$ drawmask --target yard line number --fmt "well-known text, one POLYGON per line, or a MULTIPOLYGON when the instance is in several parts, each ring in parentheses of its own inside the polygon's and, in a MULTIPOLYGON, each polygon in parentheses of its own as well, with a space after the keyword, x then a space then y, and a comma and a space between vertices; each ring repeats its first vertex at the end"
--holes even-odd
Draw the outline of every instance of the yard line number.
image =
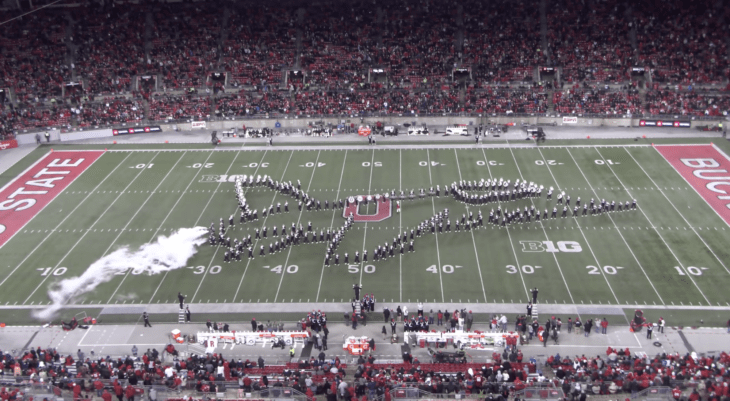
POLYGON ((382 162, 374 162, 371 164, 371 162, 366 161, 362 163, 363 168, 364 167, 370 167, 372 164, 372 166, 377 167, 382 167, 382 162))
MULTIPOLYGON (((375 273, 376 269, 377 268, 373 265, 365 265, 362 269, 364 273, 369 273, 367 274, 375 273)), ((360 268, 359 265, 350 264, 349 266, 348 264, 348 272, 351 273, 355 274, 360 272, 360 268)))
MULTIPOLYGON (((189 269, 193 269, 193 273, 196 274, 204 274, 206 270, 206 267, 202 265, 198 266, 193 266, 187 267, 189 269)), ((215 266, 212 266, 208 269, 208 273, 213 275, 218 274, 222 271, 222 266, 218 265, 213 265, 215 266)))
POLYGON ((616 165, 621 164, 618 162, 614 162, 610 159, 606 159, 605 161, 601 159, 596 159, 595 162, 595 164, 600 165, 608 164, 609 165, 616 165))
POLYGON ((154 165, 154 163, 151 163, 147 164, 138 164, 134 166, 130 167, 130 168, 141 169, 148 168, 152 168, 154 165))
MULTIPOLYGON (((686 268, 686 269, 689 274, 696 276, 700 276, 702 275, 704 270, 708 270, 708 268, 706 267, 700 267, 690 266, 686 268)), ((674 266, 680 276, 682 276, 686 275, 679 266, 674 266)))
POLYGON ((48 276, 52 274, 54 276, 60 276, 66 273, 68 268, 64 267, 59 267, 55 269, 51 267, 47 267, 45 268, 37 268, 36 270, 40 271, 41 272, 41 276, 48 276))
MULTIPOLYGON (((450 274, 454 273, 455 269, 459 269, 464 267, 463 266, 455 265, 447 265, 449 264, 441 266, 441 270, 443 273, 450 274)), ((438 273, 438 268, 436 265, 432 265, 425 270, 427 271, 436 274, 438 273)))
POLYGON ((285 268, 284 270, 283 265, 278 265, 273 267, 267 266, 263 266, 263 268, 268 269, 270 269, 270 271, 275 273, 280 274, 284 271, 289 274, 293 274, 297 273, 299 268, 298 265, 290 265, 285 268))
POLYGON ((536 160, 535 163, 537 165, 541 165, 539 166, 546 165, 552 166, 559 165, 563 165, 563 163, 558 162, 555 160, 536 160))

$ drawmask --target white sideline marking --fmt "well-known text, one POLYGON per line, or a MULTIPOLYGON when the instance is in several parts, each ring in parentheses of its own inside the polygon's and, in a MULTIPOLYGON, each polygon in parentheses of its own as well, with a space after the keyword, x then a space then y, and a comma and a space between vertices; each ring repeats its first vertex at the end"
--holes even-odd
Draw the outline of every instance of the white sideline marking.
MULTIPOLYGON (((478 270, 480 278, 480 282, 482 287, 485 302, 489 302, 487 300, 486 293, 484 285, 482 273, 479 261, 479 257, 478 253, 473 229, 470 229, 470 233, 472 238, 478 270)), ((454 154, 456 161, 457 168, 459 173, 459 180, 462 181, 462 176, 460 168, 460 164, 458 158, 458 154, 455 148, 454 150, 454 154)), ((468 204, 465 203, 467 212, 469 212, 468 204)), ((444 189, 447 190, 449 189, 444 189)), ((433 201, 433 196, 432 199, 433 201)))
MULTIPOLYGON (((111 208, 122 195, 136 180, 141 174, 143 172, 149 170, 146 168, 140 169, 136 176, 130 182, 125 188, 122 194, 118 195, 99 216, 91 226, 93 228, 101 219, 111 208)), ((52 270, 54 270, 60 266, 61 264, 83 239, 91 231, 88 228, 83 234, 76 242, 66 253, 59 261, 52 270)), ((28 296, 23 303, 24 305, 51 275, 47 275, 41 282, 28 296)), ((148 164, 152 162, 159 154, 159 150, 147 163, 148 164)))
MULTIPOLYGON (((341 176, 339 182, 338 187, 335 198, 335 202, 339 199, 339 195, 345 168, 346 167, 347 151, 346 149, 343 161, 341 176)), ((317 293, 315 300, 316 303, 318 300, 321 288, 325 266, 323 262, 317 293)), ((333 228, 334 221, 336 213, 337 213, 333 203, 333 209, 331 222, 329 227, 333 228)))
MULTIPOLYGON (((645 276, 657 295, 662 303, 665 304, 661 296, 636 256, 626 240, 619 229, 612 217, 608 214, 610 220, 611 220, 626 246, 645 276)), ((573 156, 569 149, 566 149, 568 153, 571 157, 591 189, 591 190, 597 198, 599 196, 588 180, 583 171, 573 156)))
MULTIPOLYGON (((706 301, 707 301, 708 305, 712 305, 709 300, 697 284, 692 275, 687 272, 686 269, 673 250, 664 239, 656 228, 653 223, 643 211, 642 207, 637 207, 641 212, 657 234, 670 252, 674 257, 682 268, 706 301)), ((606 164, 627 193, 634 199, 635 199, 631 193, 626 187, 621 180, 617 175, 610 164, 606 163, 606 164)), ((605 163, 605 159, 597 148, 595 150, 604 161, 605 163)))
MULTIPOLYGON (((440 254, 438 238, 438 233, 433 234, 435 237, 437 254, 438 268, 440 282, 441 286, 442 302, 445 302, 443 286, 442 273, 442 266, 440 260, 440 254)), ((433 186, 431 170, 430 152, 427 148, 427 156, 429 176, 429 181, 431 186, 433 186)), ((432 202, 433 214, 436 214, 435 204, 435 200, 431 197, 432 202)))

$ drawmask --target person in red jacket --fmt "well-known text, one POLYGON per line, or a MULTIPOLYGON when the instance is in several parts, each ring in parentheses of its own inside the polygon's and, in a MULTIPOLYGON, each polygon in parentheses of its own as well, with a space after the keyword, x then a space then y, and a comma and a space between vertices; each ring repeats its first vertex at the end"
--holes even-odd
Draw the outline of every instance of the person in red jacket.
POLYGON ((603 335, 607 334, 608 320, 604 317, 601 322, 601 331, 603 335))
POLYGON ((121 385, 119 384, 118 380, 115 379, 114 383, 113 383, 115 395, 117 396, 118 401, 123 401, 123 389, 121 385))
POLYGON ((128 385, 125 390, 125 395, 127 399, 127 401, 134 401, 134 398, 136 391, 134 387, 130 385, 128 385))
POLYGON ((74 400, 79 400, 81 397, 81 386, 77 384, 74 384, 73 390, 74 400))
POLYGON ((112 397, 110 393, 105 389, 104 390, 101 396, 101 397, 103 401, 111 401, 112 399, 112 397))
POLYGON ((97 396, 100 397, 102 396, 102 391, 104 386, 102 382, 98 378, 93 383, 97 393, 97 396))

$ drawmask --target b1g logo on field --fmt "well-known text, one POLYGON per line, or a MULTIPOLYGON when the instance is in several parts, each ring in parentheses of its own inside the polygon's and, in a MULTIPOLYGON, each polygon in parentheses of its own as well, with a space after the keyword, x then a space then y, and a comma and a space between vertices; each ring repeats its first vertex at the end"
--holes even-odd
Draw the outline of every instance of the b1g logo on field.
POLYGON ((572 241, 559 241, 554 244, 553 241, 520 241, 523 252, 549 252, 553 253, 558 252, 573 253, 582 252, 582 247, 578 242, 572 241))
POLYGON ((378 200, 374 197, 365 195, 353 196, 347 199, 347 205, 343 212, 343 217, 347 217, 352 213, 354 222, 379 222, 391 217, 392 213, 392 203, 388 198, 377 196, 378 200), (360 214, 359 205, 365 201, 375 205, 375 212, 372 214, 360 214))

